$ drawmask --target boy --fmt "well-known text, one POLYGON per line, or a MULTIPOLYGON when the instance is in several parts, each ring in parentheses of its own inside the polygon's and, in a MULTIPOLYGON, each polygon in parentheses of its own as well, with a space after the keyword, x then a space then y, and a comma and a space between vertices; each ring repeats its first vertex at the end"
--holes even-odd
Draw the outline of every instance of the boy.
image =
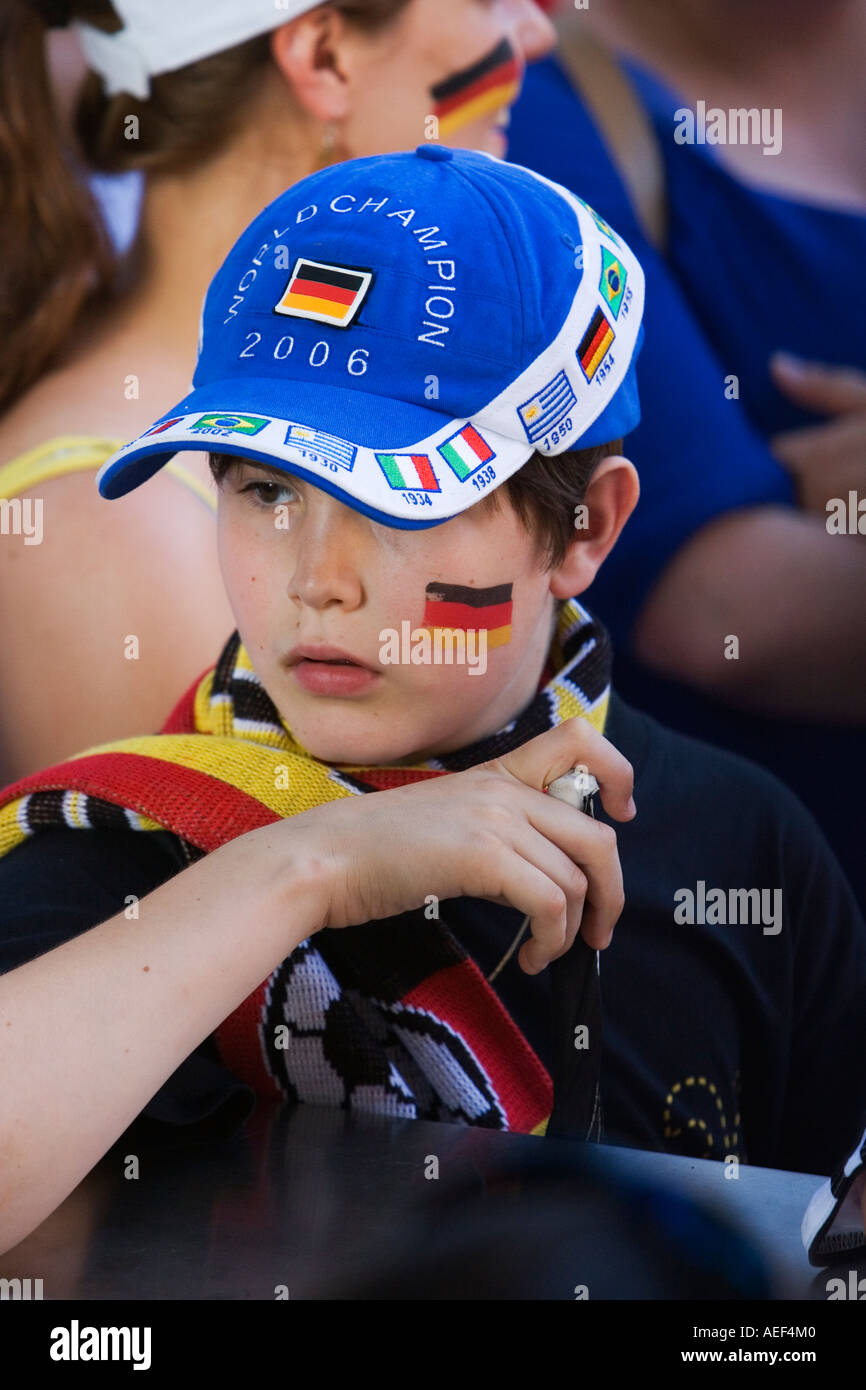
POLYGON ((640 345, 643 277, 636 259, 607 224, 562 188, 484 155, 429 147, 323 170, 283 194, 246 230, 207 292, 193 392, 99 472, 101 495, 114 498, 145 481, 177 451, 210 445, 219 492, 218 543, 223 578, 238 626, 213 668, 194 682, 158 735, 106 746, 7 788, 0 798, 4 1072, 11 1151, 0 1183, 0 1245, 7 1249, 43 1219, 132 1123, 228 1132, 248 1114, 255 1094, 544 1133, 553 1106, 569 1111, 557 1132, 598 1135, 598 1072, 607 1140, 825 1171, 854 1138, 866 1104, 862 1067, 842 1076, 835 1059, 861 1056, 866 1035, 866 936, 843 877, 803 809, 754 767, 669 733, 612 696, 607 637, 579 603, 638 498, 634 467, 610 445, 638 421, 633 359, 640 345), (543 788, 577 764, 597 777, 607 824, 544 794, 543 788), (597 958, 623 909, 626 905, 603 969, 604 1051, 599 1044, 597 958))

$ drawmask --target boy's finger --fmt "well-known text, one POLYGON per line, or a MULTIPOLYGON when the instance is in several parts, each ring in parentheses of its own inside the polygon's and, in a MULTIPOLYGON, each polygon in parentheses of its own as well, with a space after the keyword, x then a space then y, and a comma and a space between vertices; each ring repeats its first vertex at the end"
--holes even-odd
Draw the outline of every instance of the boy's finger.
POLYGON ((616 820, 630 820, 636 813, 633 799, 634 777, 632 765, 612 744, 594 729, 584 717, 575 716, 528 741, 517 749, 487 764, 513 776, 528 786, 540 790, 575 766, 581 766, 594 775, 599 783, 602 802, 609 815, 616 820))
MULTIPOLYGON (((583 817, 577 811, 576 816, 581 817, 578 825, 579 845, 572 841, 558 839, 566 853, 578 864, 589 882, 582 911, 580 931, 587 944, 595 949, 604 949, 609 945, 624 904, 623 882, 615 832, 606 824, 583 817)), ((575 817, 574 808, 562 807, 565 812, 575 817)))
POLYGON ((552 799, 535 797, 527 817, 531 827, 514 841, 514 847, 521 856, 531 862, 564 892, 576 910, 569 914, 569 926, 578 920, 581 934, 588 945, 595 949, 606 949, 623 906, 623 883, 615 833, 612 828, 552 799))
POLYGON ((565 938, 545 936, 542 922, 540 936, 537 923, 532 923, 531 937, 536 943, 530 953, 544 959, 545 964, 567 950, 581 926, 584 904, 591 887, 590 878, 576 858, 564 851, 552 837, 528 825, 512 844, 515 852, 534 866, 562 891, 566 898, 565 938))
POLYGON ((553 956, 561 951, 565 944, 567 934, 568 908, 566 897, 549 875, 514 850, 503 846, 496 871, 509 904, 530 918, 531 937, 520 949, 519 958, 522 962, 528 959, 531 968, 526 973, 538 974, 553 956))

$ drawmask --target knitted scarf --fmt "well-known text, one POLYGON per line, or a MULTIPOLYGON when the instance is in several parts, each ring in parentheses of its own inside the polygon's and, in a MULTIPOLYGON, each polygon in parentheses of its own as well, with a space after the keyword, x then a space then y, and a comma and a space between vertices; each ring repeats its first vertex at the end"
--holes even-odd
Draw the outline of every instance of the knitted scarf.
MULTIPOLYGON (((321 933, 302 942, 219 1026, 214 1036, 223 1064, 263 1096, 538 1134, 545 1134, 555 1095, 552 1078, 472 959, 441 920, 429 919, 423 909, 385 920, 321 933)), ((341 797, 365 794, 461 770, 502 755, 568 718, 580 715, 603 732, 609 700, 611 657, 607 633, 576 600, 563 602, 538 692, 519 716, 497 732, 461 750, 412 766, 332 766, 316 760, 298 743, 259 680, 236 630, 225 645, 215 666, 194 681, 157 735, 130 738, 94 747, 0 790, 0 856, 45 827, 167 830, 179 837, 190 862, 248 831, 341 797)), ((585 1100, 569 1131, 582 1138, 599 1137, 598 1060, 575 1051, 573 1024, 594 985, 598 957, 578 938, 571 952, 554 964, 572 1016, 559 1022, 568 1046, 563 1066, 571 1069, 563 1090, 575 1091, 575 1068, 583 1067, 592 1084, 577 1076, 585 1100), (571 979, 566 985, 563 963, 570 961, 571 979)))

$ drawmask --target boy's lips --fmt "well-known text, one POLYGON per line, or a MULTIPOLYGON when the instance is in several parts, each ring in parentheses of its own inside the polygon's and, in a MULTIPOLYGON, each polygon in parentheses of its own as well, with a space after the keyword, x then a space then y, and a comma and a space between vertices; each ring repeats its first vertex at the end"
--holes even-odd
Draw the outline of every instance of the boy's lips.
POLYGON ((354 666, 371 671, 376 669, 353 654, 337 647, 325 644, 300 644, 290 649, 283 661, 290 668, 304 661, 327 663, 332 664, 349 663, 354 666))
POLYGON ((284 661, 302 687, 310 693, 328 696, 348 696, 364 693, 375 685, 380 673, 350 653, 340 648, 322 644, 301 644, 291 649, 284 661))

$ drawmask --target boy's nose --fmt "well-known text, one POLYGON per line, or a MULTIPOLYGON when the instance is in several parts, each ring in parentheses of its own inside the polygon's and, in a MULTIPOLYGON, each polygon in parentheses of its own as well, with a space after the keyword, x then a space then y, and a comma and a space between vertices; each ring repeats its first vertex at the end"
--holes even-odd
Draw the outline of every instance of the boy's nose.
POLYGON ((322 608, 334 602, 349 608, 356 606, 361 600, 363 592, 358 563, 358 518, 347 508, 330 499, 321 499, 324 505, 310 509, 297 535, 294 566, 287 583, 287 596, 312 608, 322 608))
POLYGON ((313 609, 322 609, 334 603, 348 609, 357 607, 363 590, 356 572, 343 566, 315 561, 311 563, 304 558, 299 560, 287 584, 287 593, 289 598, 313 609))

